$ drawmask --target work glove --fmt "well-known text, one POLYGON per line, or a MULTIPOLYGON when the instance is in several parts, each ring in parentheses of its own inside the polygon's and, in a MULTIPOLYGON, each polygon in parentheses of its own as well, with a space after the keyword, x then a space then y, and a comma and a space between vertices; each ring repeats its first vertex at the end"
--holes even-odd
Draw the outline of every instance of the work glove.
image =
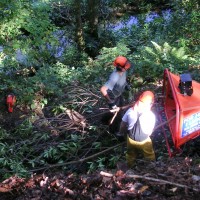
POLYGON ((112 112, 118 112, 120 108, 116 106, 116 105, 113 101, 112 103, 108 103, 108 105, 111 113, 112 112))
POLYGON ((125 87, 125 90, 130 91, 131 89, 131 87, 128 83, 125 87))
POLYGON ((129 85, 131 81, 131 78, 130 77, 126 77, 126 81, 129 85))
POLYGON ((117 108, 116 104, 113 102, 109 103, 108 102, 109 109, 113 109, 117 108))

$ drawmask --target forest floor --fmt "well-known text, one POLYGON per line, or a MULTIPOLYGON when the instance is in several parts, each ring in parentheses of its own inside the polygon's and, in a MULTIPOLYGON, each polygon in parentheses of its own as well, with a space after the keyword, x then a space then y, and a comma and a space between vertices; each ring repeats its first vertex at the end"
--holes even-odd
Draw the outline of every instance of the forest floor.
MULTIPOLYGON (((200 137, 189 141, 181 147, 181 151, 173 157, 169 157, 162 126, 153 133, 152 138, 157 159, 155 162, 147 162, 140 157, 132 168, 128 169, 125 163, 125 155, 123 155, 121 161, 119 161, 114 169, 106 168, 89 173, 79 170, 79 172, 73 171, 67 171, 51 168, 50 169, 33 174, 31 178, 22 178, 15 176, 9 178, 0 183, 0 200, 71 200, 75 199, 79 200, 111 200, 146 199, 162 200, 166 199, 175 200, 183 200, 199 199, 200 187, 200 137)), ((6 112, 6 106, 2 103, 0 115, 0 125, 5 128, 9 129, 15 126, 22 121, 26 113, 18 108, 17 107, 13 113, 6 112)), ((172 142, 169 129, 165 125, 164 129, 166 130, 167 136, 171 145, 172 142)), ((114 144, 114 145, 119 145, 123 152, 126 147, 125 142, 119 141, 119 144, 114 144)), ((83 167, 81 162, 79 168, 83 167)))
POLYGON ((133 168, 127 169, 123 163, 118 163, 115 170, 105 169, 101 171, 96 171, 90 174, 80 174, 69 172, 58 171, 49 170, 40 174, 34 174, 31 178, 27 179, 16 177, 11 177, 3 181, 0 185, 1 200, 54 200, 89 199, 93 199, 97 200, 104 199, 110 200, 143 199, 161 200, 168 199, 174 200, 199 199, 200 185, 200 175, 199 156, 194 155, 188 156, 181 155, 168 159, 166 154, 166 160, 151 162, 146 162, 143 160, 138 160, 133 168))

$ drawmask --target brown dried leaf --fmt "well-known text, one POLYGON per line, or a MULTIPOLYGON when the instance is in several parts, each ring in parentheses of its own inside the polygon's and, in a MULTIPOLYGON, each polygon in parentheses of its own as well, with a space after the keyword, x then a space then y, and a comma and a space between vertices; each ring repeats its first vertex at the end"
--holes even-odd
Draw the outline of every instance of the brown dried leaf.
POLYGON ((148 186, 142 186, 142 188, 137 192, 142 193, 150 187, 148 186))

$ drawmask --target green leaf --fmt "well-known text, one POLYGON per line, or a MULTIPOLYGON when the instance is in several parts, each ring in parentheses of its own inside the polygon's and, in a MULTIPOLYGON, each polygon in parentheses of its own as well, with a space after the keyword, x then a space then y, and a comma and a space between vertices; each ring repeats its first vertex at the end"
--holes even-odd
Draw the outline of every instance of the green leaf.
POLYGON ((158 53, 161 53, 162 51, 162 47, 155 42, 153 41, 150 42, 154 45, 154 46, 158 53))

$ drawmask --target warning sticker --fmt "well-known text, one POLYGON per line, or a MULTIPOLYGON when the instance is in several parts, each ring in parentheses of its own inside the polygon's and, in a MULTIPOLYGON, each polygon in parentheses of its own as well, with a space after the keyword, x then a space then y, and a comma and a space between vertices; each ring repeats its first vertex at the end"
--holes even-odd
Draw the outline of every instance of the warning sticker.
POLYGON ((196 113, 188 117, 183 120, 182 131, 181 137, 184 137, 196 131, 200 130, 200 112, 196 113))

